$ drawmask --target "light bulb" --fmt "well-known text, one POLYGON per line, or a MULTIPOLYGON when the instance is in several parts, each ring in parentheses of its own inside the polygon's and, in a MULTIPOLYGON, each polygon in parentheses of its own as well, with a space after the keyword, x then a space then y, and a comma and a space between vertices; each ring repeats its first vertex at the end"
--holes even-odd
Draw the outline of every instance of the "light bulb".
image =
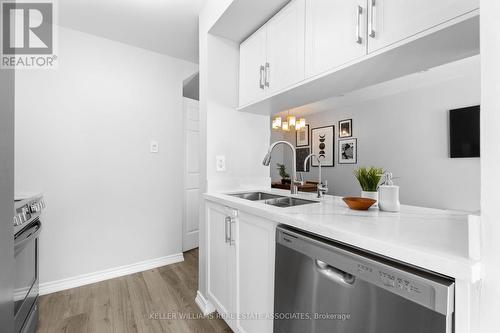
POLYGON ((290 130, 289 125, 290 124, 286 121, 284 122, 282 122, 282 130, 284 131, 288 131, 290 130))
POLYGON ((288 123, 290 127, 295 127, 296 125, 296 117, 294 116, 288 116, 287 119, 288 123))
POLYGON ((300 118, 298 122, 300 124, 300 128, 305 128, 306 126, 306 119, 304 118, 300 118))

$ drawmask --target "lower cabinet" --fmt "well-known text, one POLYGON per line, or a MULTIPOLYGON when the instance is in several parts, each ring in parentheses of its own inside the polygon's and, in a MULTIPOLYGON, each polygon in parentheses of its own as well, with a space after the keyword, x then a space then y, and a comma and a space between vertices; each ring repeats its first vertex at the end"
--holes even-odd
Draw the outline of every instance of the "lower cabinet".
POLYGON ((237 322, 239 332, 251 333, 256 332, 260 333, 273 332, 273 324, 272 315, 274 307, 274 275, 276 223, 274 222, 241 212, 238 218, 238 240, 236 249, 237 267, 237 285, 238 305, 237 310, 239 314, 239 318, 237 322))
POLYGON ((274 278, 275 237, 277 223, 262 218, 213 203, 207 203, 207 258, 208 298, 234 332, 263 333, 273 331, 274 278))
POLYGON ((219 205, 211 204, 207 204, 207 234, 208 238, 207 247, 207 260, 208 298, 215 307, 219 314, 223 316, 229 326, 236 332, 236 321, 232 318, 236 312, 236 254, 235 241, 231 239, 230 233, 236 230, 235 220, 228 208, 219 205))

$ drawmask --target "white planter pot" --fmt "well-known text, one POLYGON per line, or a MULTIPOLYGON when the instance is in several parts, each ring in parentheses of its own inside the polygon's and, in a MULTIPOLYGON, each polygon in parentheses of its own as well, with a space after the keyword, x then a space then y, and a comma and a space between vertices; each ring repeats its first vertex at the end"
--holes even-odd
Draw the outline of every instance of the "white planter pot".
POLYGON ((378 207, 378 203, 379 195, 378 191, 373 192, 371 191, 362 191, 361 193, 361 197, 363 198, 367 198, 376 200, 377 202, 371 207, 378 207))

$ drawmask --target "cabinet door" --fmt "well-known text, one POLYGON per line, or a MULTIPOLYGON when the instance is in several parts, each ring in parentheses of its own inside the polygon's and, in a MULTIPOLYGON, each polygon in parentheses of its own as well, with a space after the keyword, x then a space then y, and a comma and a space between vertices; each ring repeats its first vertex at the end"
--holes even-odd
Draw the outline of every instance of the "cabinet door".
POLYGON ((306 0, 306 34, 305 38, 306 42, 306 77, 310 77, 324 72, 366 55, 367 19, 367 0, 356 0, 352 1, 338 0, 306 0))
POLYGON ((372 35, 368 39, 368 51, 372 52, 426 30, 478 8, 479 8, 479 0, 412 0, 368 0, 368 33, 372 35))
POLYGON ((264 72, 264 68, 266 61, 266 29, 265 26, 257 31, 240 45, 240 58, 239 71, 240 75, 239 80, 239 104, 242 106, 261 99, 265 97, 264 72))
POLYGON ((267 95, 273 93, 288 87, 297 83, 304 79, 305 25, 305 0, 293 0, 270 20, 267 24, 267 60, 268 64, 267 73, 267 81, 269 84, 267 95))
POLYGON ((208 274, 208 297, 220 314, 229 314, 235 312, 236 295, 235 288, 235 271, 236 267, 235 262, 235 247, 225 240, 229 232, 225 221, 227 216, 222 206, 211 204, 207 204, 207 241, 207 252, 208 256, 207 260, 208 274))
MULTIPOLYGON (((255 314, 268 315, 272 313, 274 308, 274 276, 275 242, 276 223, 268 220, 244 213, 240 213, 238 222, 237 265, 238 313, 242 315, 247 314, 255 314)), ((238 331, 249 333, 273 333, 273 322, 272 318, 245 318, 241 316, 238 320, 238 331)))

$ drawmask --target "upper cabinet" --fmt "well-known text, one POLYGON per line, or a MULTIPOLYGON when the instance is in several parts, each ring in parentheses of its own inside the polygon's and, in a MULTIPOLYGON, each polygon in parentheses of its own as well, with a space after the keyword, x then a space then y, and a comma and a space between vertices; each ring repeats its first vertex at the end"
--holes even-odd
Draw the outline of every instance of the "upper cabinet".
POLYGON ((305 56, 306 64, 306 76, 310 77, 332 69, 351 61, 365 56, 367 51, 367 0, 357 0, 353 1, 337 0, 306 0, 306 51, 305 56))
POLYGON ((265 76, 266 54, 267 31, 264 26, 256 32, 240 45, 240 59, 239 70, 240 74, 239 87, 239 93, 240 105, 244 105, 260 99, 265 96, 265 76))
POLYGON ((266 24, 267 28, 267 52, 266 79, 269 86, 269 93, 274 93, 299 82, 304 79, 304 45, 305 41, 304 36, 305 26, 305 0, 294 0, 277 14, 266 24))
POLYGON ((294 0, 286 6, 267 23, 240 45, 240 71, 239 104, 245 105, 264 98, 269 95, 304 80, 304 48, 305 0, 294 0))
POLYGON ((479 53, 479 0, 292 0, 240 46, 240 90, 239 109, 250 112, 268 114, 303 105, 423 70, 479 53))
POLYGON ((429 29, 479 8, 479 0, 421 0, 417 1, 409 0, 368 0, 368 51, 371 52, 375 51, 429 29))

